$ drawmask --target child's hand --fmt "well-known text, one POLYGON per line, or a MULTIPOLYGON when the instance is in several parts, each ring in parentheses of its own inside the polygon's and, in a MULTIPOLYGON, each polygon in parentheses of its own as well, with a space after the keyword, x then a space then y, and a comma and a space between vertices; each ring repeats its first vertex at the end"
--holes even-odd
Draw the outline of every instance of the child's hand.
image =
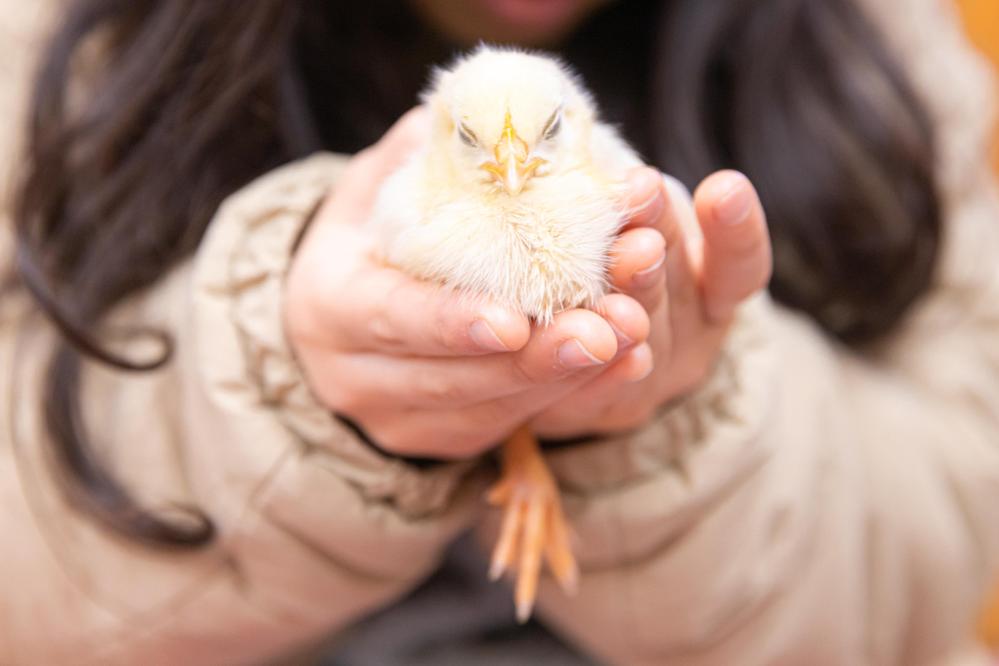
POLYGON ((737 305, 766 286, 771 273, 771 250, 764 212, 753 186, 744 175, 734 172, 719 172, 706 179, 697 190, 693 203, 678 182, 666 186, 656 170, 643 168, 632 175, 632 205, 641 209, 618 239, 615 264, 610 272, 615 288, 639 300, 647 309, 652 325, 648 341, 635 352, 540 414, 531 424, 541 436, 563 437, 587 433, 606 433, 634 428, 647 422, 657 408, 689 392, 705 379, 715 362, 737 305), (634 376, 643 369, 647 377, 635 383, 634 376))
POLYGON ((582 308, 560 313, 548 329, 532 328, 524 316, 482 299, 461 298, 442 287, 417 281, 376 261, 375 240, 367 221, 380 184, 424 138, 424 121, 418 110, 405 116, 379 143, 356 156, 315 219, 295 257, 286 285, 285 328, 313 392, 332 410, 353 420, 384 449, 401 455, 452 458, 471 457, 500 442, 520 424, 532 419, 541 434, 555 436, 614 431, 641 425, 659 405, 691 389, 705 377, 715 359, 736 304, 765 285, 770 272, 770 251, 763 214, 751 185, 738 174, 716 174, 697 193, 697 219, 683 196, 667 195, 657 172, 646 168, 633 174, 630 201, 642 205, 618 241, 611 277, 619 292, 605 297, 600 315, 582 308), (703 260, 688 254, 689 235, 681 231, 684 218, 704 231, 703 260), (749 197, 745 218, 728 224, 724 204, 749 197), (663 244, 670 255, 663 265, 663 244))
POLYGON ((451 458, 470 457, 500 442, 520 424, 598 375, 619 353, 615 328, 638 346, 646 339, 649 321, 640 303, 624 295, 610 296, 604 317, 582 308, 559 314, 550 327, 533 332, 525 316, 486 301, 460 297, 439 286, 421 282, 377 262, 372 231, 366 223, 380 183, 424 137, 424 120, 418 110, 405 116, 379 143, 356 156, 313 222, 296 253, 285 288, 285 329, 314 394, 333 411, 353 419, 382 448, 403 455, 451 458))

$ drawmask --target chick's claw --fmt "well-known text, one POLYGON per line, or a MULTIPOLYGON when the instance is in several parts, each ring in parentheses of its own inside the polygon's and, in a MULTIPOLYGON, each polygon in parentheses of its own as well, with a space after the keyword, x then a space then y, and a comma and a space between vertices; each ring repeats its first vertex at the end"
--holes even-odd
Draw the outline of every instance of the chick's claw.
POLYGON ((549 507, 548 524, 549 533, 545 545, 545 555, 549 568, 564 591, 572 596, 577 591, 579 573, 577 564, 571 548, 568 525, 562 512, 560 502, 556 501, 549 507))
POLYGON ((515 600, 518 621, 525 622, 531 615, 536 598, 541 565, 543 557, 556 579, 567 593, 574 593, 578 582, 578 569, 570 547, 569 532, 562 510, 557 486, 542 457, 535 438, 526 428, 521 428, 503 446, 503 471, 501 479, 490 489, 487 499, 491 505, 505 507, 498 541, 493 551, 490 578, 495 580, 516 566, 517 574, 515 600))

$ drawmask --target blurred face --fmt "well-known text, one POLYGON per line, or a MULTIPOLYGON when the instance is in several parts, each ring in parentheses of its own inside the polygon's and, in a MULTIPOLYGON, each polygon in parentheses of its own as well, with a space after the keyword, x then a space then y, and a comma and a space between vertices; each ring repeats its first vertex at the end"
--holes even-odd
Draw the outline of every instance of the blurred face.
POLYGON ((545 46, 557 43, 597 8, 611 0, 408 0, 429 23, 448 37, 462 44, 470 45, 481 40, 497 43, 512 43, 533 46, 545 46))

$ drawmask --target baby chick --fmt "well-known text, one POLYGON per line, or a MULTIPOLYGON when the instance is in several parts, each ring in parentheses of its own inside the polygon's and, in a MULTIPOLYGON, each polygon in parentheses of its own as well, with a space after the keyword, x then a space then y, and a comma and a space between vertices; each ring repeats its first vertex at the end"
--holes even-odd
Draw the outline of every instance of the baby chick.
MULTIPOLYGON (((594 306, 608 288, 606 274, 611 246, 627 214, 620 203, 626 171, 641 161, 611 127, 599 122, 593 99, 569 69, 550 57, 484 46, 446 69, 438 70, 424 98, 432 116, 428 145, 386 180, 377 198, 374 216, 385 261, 416 277, 445 284, 465 293, 483 294, 520 311, 542 326, 549 324, 556 313, 569 308, 594 306)), ((502 447, 502 477, 487 495, 490 503, 505 507, 499 540, 494 550, 490 574, 495 580, 511 567, 519 549, 518 576, 515 594, 518 619, 525 622, 533 609, 542 554, 565 591, 573 591, 578 575, 555 482, 545 463, 535 437, 524 425, 502 447)))

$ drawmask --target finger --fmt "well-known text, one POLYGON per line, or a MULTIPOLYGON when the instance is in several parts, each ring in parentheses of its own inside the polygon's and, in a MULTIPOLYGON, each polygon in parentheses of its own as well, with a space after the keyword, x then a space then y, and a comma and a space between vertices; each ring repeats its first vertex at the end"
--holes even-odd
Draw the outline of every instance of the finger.
POLYGON ((739 303, 766 286, 772 271, 772 252, 764 212, 754 187, 743 174, 733 171, 722 171, 706 179, 696 191, 695 203, 704 237, 704 263, 701 278, 701 287, 706 315, 711 323, 724 323, 729 319, 739 303))
POLYGON ((614 415, 619 421, 626 413, 633 414, 636 421, 642 419, 645 404, 653 400, 642 383, 652 372, 655 366, 655 359, 650 345, 644 342, 621 357, 611 368, 583 384, 564 400, 545 410, 542 415, 532 420, 531 426, 540 436, 559 439, 578 435, 583 432, 608 430, 605 423, 608 411, 614 406, 621 406, 620 413, 614 415))
MULTIPOLYGON (((380 372, 368 367, 352 369, 328 364, 319 373, 332 380, 315 388, 329 408, 357 420, 372 438, 399 454, 463 460, 495 445, 518 426, 560 400, 608 365, 605 360, 574 368, 566 367, 560 359, 562 344, 582 341, 610 360, 617 352, 617 338, 608 320, 588 310, 574 310, 558 314, 552 326, 539 330, 519 353, 462 359, 394 359, 396 364, 380 372), (505 397, 456 408, 474 392, 484 395, 499 390, 511 392, 505 397), (402 409, 423 399, 438 409, 402 409), (398 373, 399 368, 408 363, 420 364, 418 372, 398 373), (428 391, 426 381, 439 382, 444 376, 446 383, 428 391), (371 384, 379 377, 389 377, 391 384, 371 384), (337 377, 350 378, 346 391, 337 377)), ((617 294, 610 302, 608 318, 625 330, 630 319, 647 328, 645 312, 632 298, 617 294)), ((646 329, 637 327, 627 331, 638 344, 646 329)))
POLYGON ((602 315, 582 308, 558 313, 549 327, 537 328, 526 346, 516 354, 479 359, 480 363, 498 361, 503 374, 483 380, 493 387, 504 386, 510 388, 499 409, 529 413, 555 401, 559 390, 566 391, 604 370, 622 350, 643 342, 648 335, 650 327, 647 312, 633 299, 623 294, 611 294, 604 297, 598 305, 602 310, 602 315))
POLYGON ((615 366, 637 346, 645 346, 651 326, 648 314, 637 301, 624 294, 608 294, 599 304, 603 316, 617 336, 618 350, 611 362, 563 378, 559 381, 462 410, 462 417, 479 424, 502 422, 505 417, 517 415, 511 423, 515 425, 527 420, 570 395, 574 395, 587 383, 607 372, 616 373, 622 371, 615 366))
POLYGON ((393 268, 368 266, 359 269, 354 288, 329 293, 323 303, 326 325, 343 349, 408 356, 460 356, 513 351, 523 348, 530 335, 530 323, 524 315, 481 298, 460 295, 441 286, 416 280, 393 268))
POLYGON ((629 194, 626 200, 631 207, 628 222, 623 226, 624 231, 631 229, 647 227, 658 230, 665 240, 668 252, 675 245, 683 241, 684 234, 679 221, 679 217, 688 203, 689 197, 683 197, 684 188, 677 180, 667 176, 652 168, 642 167, 632 172, 629 177, 629 194))
MULTIPOLYGON (((700 233, 690 196, 680 182, 649 167, 642 167, 632 171, 629 177, 629 192, 625 202, 634 211, 622 235, 633 229, 645 227, 658 231, 665 241, 665 258, 664 262, 667 300, 650 298, 648 294, 636 294, 645 303, 649 303, 654 332, 666 328, 666 333, 653 333, 653 337, 666 335, 673 348, 680 348, 676 341, 690 339, 698 331, 702 310, 695 268, 700 233)), ((665 368, 669 359, 660 358, 665 368)))
POLYGON ((623 294, 608 294, 599 301, 596 307, 597 311, 603 316, 616 335, 618 344, 617 357, 627 350, 645 341, 649 337, 651 325, 648 312, 641 303, 631 296, 623 294))
MULTIPOLYGON (((577 378, 581 380, 602 370, 617 352, 619 338, 623 347, 645 340, 649 330, 648 316, 637 302, 624 295, 607 296, 605 318, 590 311, 578 310, 559 314, 550 328, 535 334, 522 352, 474 357, 401 357, 378 353, 332 354, 323 361, 322 375, 335 385, 326 400, 336 403, 329 406, 342 413, 358 416, 386 406, 451 410, 517 395, 533 390, 547 391, 552 384, 563 379, 577 378)), ((520 402, 508 404, 513 412, 529 408, 520 402)))
MULTIPOLYGON (((334 410, 356 419, 375 441, 386 444, 394 451, 403 455, 449 459, 466 459, 476 456, 493 447, 517 428, 537 414, 562 401, 599 373, 602 366, 584 370, 554 383, 539 386, 505 397, 459 408, 417 409, 400 411, 398 403, 387 409, 391 401, 368 402, 366 413, 359 415, 346 408, 333 406, 334 410)), ((496 498, 501 499, 505 490, 498 487, 496 498)))
POLYGON ((623 232, 616 240, 611 253, 613 259, 609 272, 611 282, 615 288, 632 296, 637 300, 649 311, 653 310, 665 292, 665 239, 657 230, 649 228, 637 228, 623 232))
POLYGON ((621 351, 643 342, 648 337, 650 326, 648 314, 634 299, 622 294, 609 294, 598 304, 606 326, 601 326, 594 313, 580 310, 558 315, 548 336, 536 335, 520 354, 499 354, 473 358, 466 357, 456 358, 400 357, 382 354, 339 354, 328 357, 323 373, 333 381, 348 382, 354 405, 338 405, 346 413, 370 404, 388 404, 431 409, 454 409, 510 396, 538 388, 547 389, 553 382, 599 372, 621 351), (551 363, 553 358, 558 361, 561 345, 556 345, 559 339, 572 340, 581 347, 594 347, 600 355, 613 354, 607 360, 584 358, 585 364, 569 366, 551 363), (616 339, 614 351, 606 327, 616 339))
POLYGON ((625 230, 641 227, 647 227, 659 232, 665 242, 666 253, 665 270, 671 307, 675 310, 681 312, 690 307, 700 308, 700 297, 695 276, 695 264, 692 260, 700 233, 691 199, 684 186, 675 179, 650 168, 642 168, 632 172, 634 199, 640 200, 651 191, 662 201, 662 205, 655 204, 639 205, 638 213, 633 215, 625 230), (655 183, 650 182, 653 175, 655 183))
POLYGON ((582 309, 574 309, 557 314, 551 325, 544 327, 535 327, 534 332, 526 346, 512 357, 511 379, 515 381, 519 378, 526 381, 523 386, 547 384, 566 377, 577 371, 603 367, 616 355, 618 348, 617 335, 608 321, 597 313, 582 309))
MULTIPOLYGON (((353 418, 363 427, 371 438, 383 447, 403 455, 458 460, 472 458, 495 446, 518 427, 551 405, 562 400, 600 371, 591 369, 555 383, 507 397, 459 408, 399 410, 399 405, 379 410, 379 403, 369 403, 367 412, 361 415, 353 413, 348 409, 334 407, 334 411, 353 418)), ((497 499, 502 498, 504 489, 497 489, 497 499)))
POLYGON ((667 207, 666 193, 662 187, 661 173, 655 168, 645 166, 635 168, 629 172, 626 182, 626 193, 624 197, 624 205, 628 219, 624 228, 630 228, 655 225, 667 207))
POLYGON ((680 182, 668 176, 664 176, 663 181, 667 191, 673 214, 671 219, 662 221, 664 234, 670 234, 667 238, 668 258, 666 264, 667 299, 661 312, 654 313, 653 329, 659 332, 653 335, 658 367, 673 369, 677 361, 683 362, 683 358, 676 358, 696 343, 703 330, 703 306, 698 280, 701 251, 701 234, 691 196, 680 182))
POLYGON ((668 175, 663 175, 663 180, 670 203, 674 213, 675 227, 679 237, 682 241, 690 264, 694 270, 694 274, 699 274, 702 260, 703 235, 698 220, 692 195, 685 185, 675 178, 668 175))
MULTIPOLYGON (((384 178, 400 166, 410 154, 425 142, 428 135, 429 115, 424 106, 417 106, 405 113, 386 133, 378 142, 359 152, 350 162, 338 181, 336 188, 338 196, 331 199, 331 206, 339 210, 367 210, 373 201, 384 178)), ((326 219, 342 219, 339 215, 326 219)))

